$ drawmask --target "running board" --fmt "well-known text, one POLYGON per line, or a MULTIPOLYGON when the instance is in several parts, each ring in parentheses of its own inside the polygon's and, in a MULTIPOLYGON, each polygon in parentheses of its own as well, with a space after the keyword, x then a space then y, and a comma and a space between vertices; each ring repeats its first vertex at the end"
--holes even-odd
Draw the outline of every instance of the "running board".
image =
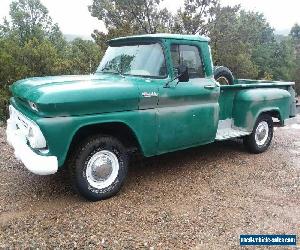
POLYGON ((220 141, 229 139, 233 138, 237 138, 245 136, 251 134, 251 132, 244 131, 233 127, 233 123, 231 119, 226 119, 228 120, 223 120, 219 121, 218 128, 215 140, 220 141))
POLYGON ((236 138, 245 136, 251 134, 248 132, 243 131, 236 129, 229 128, 227 129, 221 129, 217 131, 217 134, 215 140, 219 140, 218 141, 222 140, 226 140, 232 138, 236 138))

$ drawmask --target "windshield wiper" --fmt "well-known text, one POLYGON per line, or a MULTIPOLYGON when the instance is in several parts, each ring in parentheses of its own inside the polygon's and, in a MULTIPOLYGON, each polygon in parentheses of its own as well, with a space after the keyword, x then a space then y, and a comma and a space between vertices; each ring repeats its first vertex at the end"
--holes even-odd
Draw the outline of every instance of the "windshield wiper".
POLYGON ((114 72, 116 73, 118 72, 112 71, 111 72, 112 69, 108 67, 104 67, 104 68, 99 71, 101 72, 114 73, 114 72))
POLYGON ((110 69, 112 68, 106 67, 102 69, 101 70, 100 72, 104 73, 108 73, 117 74, 123 77, 125 77, 121 71, 122 70, 114 70, 110 69))

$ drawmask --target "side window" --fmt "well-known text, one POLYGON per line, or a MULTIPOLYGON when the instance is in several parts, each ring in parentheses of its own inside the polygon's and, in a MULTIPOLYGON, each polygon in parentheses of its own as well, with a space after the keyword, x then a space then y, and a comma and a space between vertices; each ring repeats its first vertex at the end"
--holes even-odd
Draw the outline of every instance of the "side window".
POLYGON ((175 72, 176 74, 178 68, 180 64, 184 64, 188 67, 189 71, 190 78, 203 78, 204 76, 201 57, 200 58, 200 53, 199 49, 195 46, 187 45, 178 45, 175 44, 171 45, 171 55, 175 72))

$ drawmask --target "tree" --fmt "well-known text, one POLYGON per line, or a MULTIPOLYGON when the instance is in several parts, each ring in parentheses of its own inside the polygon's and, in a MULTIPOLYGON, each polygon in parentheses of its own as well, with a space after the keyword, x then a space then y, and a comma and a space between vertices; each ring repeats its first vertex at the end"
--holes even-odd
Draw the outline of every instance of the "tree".
POLYGON ((130 26, 133 33, 156 33, 160 30, 164 29, 165 24, 165 20, 166 15, 171 16, 167 9, 160 10, 159 7, 161 0, 134 0, 130 1, 124 0, 93 0, 92 6, 88 6, 92 16, 95 17, 104 22, 108 30, 117 29, 122 29, 122 27, 130 26))
POLYGON ((239 14, 238 25, 238 32, 240 33, 240 37, 242 41, 253 46, 255 46, 259 44, 263 44, 275 42, 274 29, 270 27, 270 25, 266 20, 263 14, 259 13, 260 12, 247 11, 241 10, 239 14))
POLYGON ((292 39, 296 40, 300 40, 300 26, 296 23, 292 28, 290 32, 290 37, 291 35, 292 39))
POLYGON ((0 37, 0 94, 0 120, 4 119, 7 113, 7 107, 9 95, 8 88, 9 84, 13 82, 15 79, 19 79, 26 75, 28 69, 27 69, 26 65, 20 63, 16 61, 22 52, 17 40, 0 37))
POLYGON ((296 84, 295 88, 296 86, 296 91, 299 97, 300 93, 300 73, 299 75, 300 69, 300 64, 298 61, 297 64, 295 71, 294 69, 294 75, 293 80, 294 80, 296 84))
POLYGON ((225 65, 231 69, 237 78, 256 78, 258 75, 258 69, 256 65, 252 62, 251 55, 251 47, 250 42, 245 39, 241 34, 243 31, 241 26, 240 11, 240 6, 226 7, 220 7, 220 6, 214 9, 215 18, 209 25, 209 33, 208 33, 211 38, 211 42, 213 58, 216 65, 225 65))
POLYGON ((208 25, 211 23, 215 16, 215 9, 220 7, 219 0, 184 0, 184 9, 179 9, 175 18, 175 23, 172 31, 175 31, 186 34, 207 34, 208 30, 208 25))
POLYGON ((0 23, 0 37, 2 37, 2 38, 6 36, 6 35, 10 30, 10 25, 6 17, 4 17, 3 22, 3 24, 0 23))
POLYGON ((3 119, 7 112, 7 106, 9 94, 8 89, 9 85, 19 79, 36 76, 67 74, 91 73, 95 70, 100 60, 101 55, 101 51, 95 42, 78 39, 70 43, 65 40, 57 24, 53 24, 51 17, 48 14, 48 10, 43 6, 39 0, 14 0, 10 6, 11 23, 6 18, 0 26, 0 119, 3 119))
POLYGON ((107 41, 112 38, 119 36, 123 36, 135 34, 156 33, 166 32, 167 33, 199 34, 203 34, 207 32, 207 24, 212 20, 212 9, 218 6, 219 0, 185 0, 184 7, 178 11, 176 15, 172 15, 166 8, 160 10, 160 4, 163 0, 135 0, 131 1, 121 0, 93 0, 92 4, 89 8, 91 15, 104 22, 108 31, 107 34, 95 30, 92 36, 98 45, 104 50, 107 46, 107 41))
POLYGON ((54 25, 51 18, 48 14, 47 8, 38 0, 19 0, 17 1, 13 1, 10 6, 10 14, 12 22, 11 25, 11 30, 14 30, 19 39, 20 42, 24 44, 28 40, 34 37, 35 38, 41 40, 51 34, 54 25))
POLYGON ((97 30, 95 30, 92 36, 101 49, 105 50, 107 46, 106 44, 109 39, 120 36, 149 33, 170 32, 173 28, 174 22, 173 15, 165 8, 160 10, 159 5, 162 1, 160 0, 134 0, 130 1, 124 0, 93 0, 92 6, 88 6, 92 16, 97 18, 105 23, 108 33, 106 34, 97 30))
POLYGON ((293 75, 293 79, 296 83, 296 90, 299 96, 300 94, 300 26, 297 24, 295 24, 292 28, 290 32, 290 34, 293 44, 295 50, 296 60, 296 64, 293 75))
POLYGON ((294 50, 292 45, 291 40, 284 40, 280 42, 275 42, 264 44, 258 45, 253 51, 252 57, 259 69, 259 75, 258 73, 259 78, 264 78, 265 75, 270 75, 275 80, 285 80, 290 81, 293 77, 293 71, 295 67, 295 57, 294 50))
POLYGON ((11 22, 8 22, 6 18, 1 26, 1 33, 2 41, 1 45, 0 62, 1 69, 0 82, 5 85, 9 84, 13 81, 24 77, 51 74, 56 71, 54 65, 59 53, 65 48, 66 42, 57 24, 53 24, 51 18, 48 14, 48 10, 43 6, 39 0, 20 0, 16 1, 13 1, 10 6, 10 12, 11 22), (8 56, 10 60, 6 61, 8 56))
POLYGON ((63 55, 65 48, 66 50, 67 42, 64 37, 58 25, 59 24, 54 24, 51 28, 51 30, 47 38, 48 38, 50 42, 54 45, 60 54, 63 55))
POLYGON ((241 10, 239 5, 233 7, 218 7, 214 9, 215 13, 215 17, 209 25, 208 33, 212 40, 211 42, 214 61, 218 65, 225 65, 229 67, 237 78, 253 78, 275 80, 291 80, 293 73, 295 57, 294 56, 291 42, 286 39, 280 42, 276 41, 274 31, 261 13, 241 10))
POLYGON ((18 41, 11 39, 4 38, 0 39, 0 69, 1 67, 0 74, 0 88, 5 87, 14 81, 14 80, 19 79, 27 75, 28 71, 28 67, 21 61, 22 55, 22 48, 19 46, 18 41))
POLYGON ((100 47, 93 42, 88 40, 83 40, 79 38, 78 38, 71 42, 69 46, 69 59, 72 60, 72 68, 74 73, 77 74, 90 74, 95 72, 97 67, 98 66, 103 53, 100 49, 100 47))

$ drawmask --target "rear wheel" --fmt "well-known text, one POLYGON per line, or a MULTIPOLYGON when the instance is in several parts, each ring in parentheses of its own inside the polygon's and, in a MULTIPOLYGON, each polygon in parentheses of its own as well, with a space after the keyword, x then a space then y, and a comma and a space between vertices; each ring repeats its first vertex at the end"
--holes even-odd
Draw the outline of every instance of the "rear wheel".
POLYGON ((247 149, 252 153, 261 153, 267 150, 271 143, 273 136, 273 124, 272 117, 266 114, 261 114, 263 115, 260 115, 256 122, 252 133, 244 138, 244 144, 247 149))
POLYGON ((73 185, 76 190, 87 199, 92 201, 96 201, 108 198, 116 194, 120 189, 126 177, 128 164, 128 154, 121 142, 114 137, 103 135, 97 135, 89 138, 84 142, 72 156, 69 164, 73 185))

